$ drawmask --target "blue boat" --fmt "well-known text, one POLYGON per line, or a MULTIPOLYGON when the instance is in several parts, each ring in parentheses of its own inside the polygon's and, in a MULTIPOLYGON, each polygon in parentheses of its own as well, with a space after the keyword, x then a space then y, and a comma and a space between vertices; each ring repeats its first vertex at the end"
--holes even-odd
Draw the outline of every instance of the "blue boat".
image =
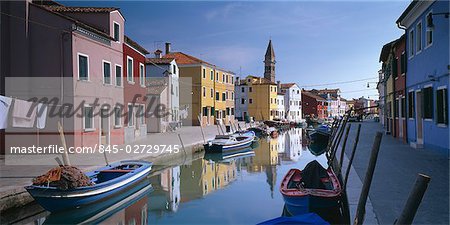
POLYGON ((330 126, 322 125, 309 132, 308 133, 309 138, 312 143, 328 143, 329 139, 331 135, 331 129, 328 127, 330 126))
POLYGON ((86 174, 94 185, 65 190, 62 190, 56 187, 33 185, 25 187, 25 188, 36 201, 45 209, 51 212, 55 212, 69 209, 82 207, 94 203, 103 201, 132 187, 137 183, 145 179, 151 170, 152 163, 144 161, 129 160, 131 161, 121 161, 107 166, 91 172, 86 173, 86 174))
POLYGON ((222 153, 222 152, 234 150, 239 149, 246 148, 251 146, 255 138, 255 134, 252 130, 247 132, 238 134, 224 135, 217 135, 214 140, 210 141, 206 144, 204 146, 206 152, 209 153, 222 153))
POLYGON ((315 213, 309 213, 305 214, 289 217, 284 216, 272 219, 258 224, 259 225, 268 225, 287 224, 291 224, 312 225, 328 225, 330 224, 315 213))

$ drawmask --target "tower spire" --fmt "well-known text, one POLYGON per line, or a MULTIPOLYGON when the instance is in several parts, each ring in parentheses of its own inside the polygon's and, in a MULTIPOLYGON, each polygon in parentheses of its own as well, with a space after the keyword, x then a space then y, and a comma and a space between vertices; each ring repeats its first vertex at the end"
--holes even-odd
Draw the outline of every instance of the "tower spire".
POLYGON ((275 55, 272 43, 272 41, 270 38, 269 43, 266 51, 264 63, 265 65, 264 73, 264 77, 272 82, 275 82, 275 63, 276 63, 275 59, 275 55))

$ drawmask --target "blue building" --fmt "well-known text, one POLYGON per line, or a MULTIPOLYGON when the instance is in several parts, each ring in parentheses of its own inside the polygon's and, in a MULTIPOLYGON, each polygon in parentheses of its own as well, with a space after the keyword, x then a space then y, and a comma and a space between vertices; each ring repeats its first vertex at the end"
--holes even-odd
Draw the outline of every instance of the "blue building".
POLYGON ((449 153, 449 139, 450 135, 449 130, 449 72, 450 68, 449 53, 449 2, 446 0, 424 1, 413 0, 397 21, 398 27, 405 30, 406 39, 407 71, 408 75, 406 79, 407 105, 407 130, 408 142, 414 147, 419 148, 424 147, 441 151, 447 154, 449 153))

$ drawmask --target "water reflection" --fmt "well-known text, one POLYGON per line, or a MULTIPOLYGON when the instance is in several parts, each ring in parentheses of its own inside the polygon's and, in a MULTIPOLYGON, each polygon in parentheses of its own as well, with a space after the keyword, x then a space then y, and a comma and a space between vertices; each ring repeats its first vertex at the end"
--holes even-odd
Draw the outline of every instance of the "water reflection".
POLYGON ((153 172, 145 185, 140 187, 127 197, 122 196, 105 208, 105 203, 94 205, 98 208, 103 207, 103 210, 89 210, 95 214, 82 217, 80 213, 72 214, 76 221, 67 220, 67 215, 53 215, 35 220, 36 224, 53 222, 66 223, 89 221, 94 223, 113 224, 198 224, 202 223, 239 224, 255 224, 262 221, 279 216, 284 204, 279 189, 280 181, 285 173, 292 167, 302 169, 309 161, 316 160, 325 167, 327 161, 324 155, 316 156, 310 153, 305 146, 302 129, 298 128, 281 133, 277 138, 261 139, 258 146, 254 149, 248 149, 225 155, 205 155, 185 165, 179 165, 153 172), (141 192, 147 187, 153 187, 145 192, 141 192), (138 191, 139 195, 132 195, 138 191))

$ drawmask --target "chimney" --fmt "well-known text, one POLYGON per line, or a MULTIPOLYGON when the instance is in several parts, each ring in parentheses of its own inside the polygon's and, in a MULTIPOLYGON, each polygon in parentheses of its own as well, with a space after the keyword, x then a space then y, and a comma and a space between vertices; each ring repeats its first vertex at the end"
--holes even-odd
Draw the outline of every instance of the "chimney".
POLYGON ((161 55, 162 51, 158 49, 153 53, 155 54, 155 58, 162 58, 162 53, 161 55))
POLYGON ((171 43, 170 42, 166 42, 165 45, 165 54, 169 54, 171 50, 171 43))

